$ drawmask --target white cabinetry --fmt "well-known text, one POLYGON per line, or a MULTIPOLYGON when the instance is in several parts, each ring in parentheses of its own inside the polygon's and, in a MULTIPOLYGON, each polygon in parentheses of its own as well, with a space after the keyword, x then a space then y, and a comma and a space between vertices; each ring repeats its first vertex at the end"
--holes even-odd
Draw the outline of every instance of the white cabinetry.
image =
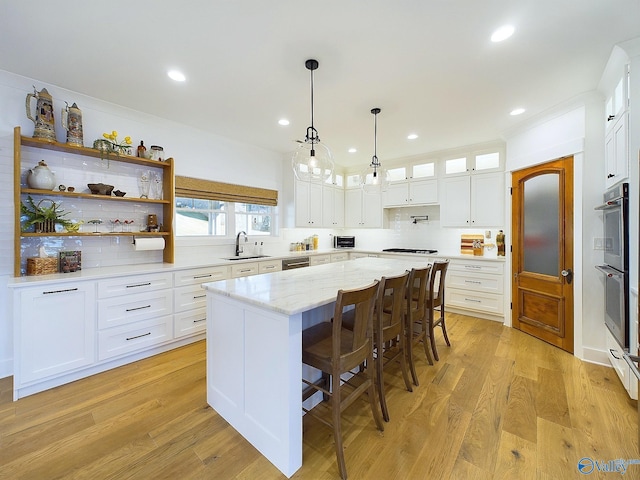
POLYGON ((359 188, 345 189, 345 227, 363 227, 380 228, 382 225, 382 207, 381 196, 378 194, 366 194, 359 188))
POLYGON ((623 66, 610 64, 606 67, 611 71, 605 73, 603 78, 607 78, 608 87, 603 86, 607 91, 605 133, 605 156, 606 178, 605 183, 607 188, 628 178, 629 172, 629 140, 628 136, 629 114, 629 66, 626 62, 623 66))
POLYGON ((347 252, 341 252, 339 253, 334 253, 330 254, 330 258, 332 263, 334 262, 338 262, 345 261, 349 260, 349 253, 347 252))
POLYGON ((487 314, 488 318, 504 320, 504 263, 499 261, 451 259, 446 276, 445 302, 447 307, 457 310, 466 310, 487 314))
POLYGON ((14 400, 22 396, 21 390, 33 382, 53 377, 92 364, 95 360, 95 343, 96 313, 95 308, 96 286, 95 282, 78 282, 27 288, 14 291, 14 302, 16 306, 14 322, 14 400))
POLYGON ((174 337, 179 338, 203 332, 206 328, 206 293, 201 284, 208 282, 223 280, 229 277, 229 267, 224 266, 191 269, 174 273, 174 337))
POLYGON ((296 227, 310 227, 314 226, 318 227, 322 226, 322 184, 296 180, 295 183, 295 223, 296 227))
POLYGON ((487 173, 456 176, 443 179, 443 190, 441 198, 441 225, 448 227, 501 227, 504 223, 504 200, 505 192, 503 172, 487 173))
POLYGON ((624 387, 628 392, 632 399, 638 399, 638 383, 623 357, 623 350, 612 335, 608 328, 605 328, 606 338, 606 352, 610 362, 621 381, 624 387))
POLYGON ((426 180, 411 180, 390 184, 384 195, 384 207, 390 207, 413 205, 419 205, 436 204, 438 200, 437 180, 432 179, 426 180))
POLYGON ((613 124, 611 129, 608 130, 605 141, 606 186, 608 188, 628 177, 628 111, 618 115, 618 117, 612 120, 613 124))
POLYGON ((344 216, 345 208, 344 189, 341 187, 330 185, 324 185, 322 189, 322 226, 326 228, 340 228, 344 226, 344 216))
POLYGON ((258 274, 276 272, 282 270, 282 259, 273 259, 275 260, 262 261, 258 263, 258 274))
POLYGON ((248 263, 242 263, 236 264, 231 266, 231 278, 238 278, 253 275, 259 274, 259 266, 257 262, 250 262, 248 263))
POLYGON ((168 272, 148 275, 127 276, 98 282, 98 359, 103 360, 166 342, 173 338, 173 309, 172 274, 168 272))
POLYGON ((324 254, 322 255, 314 255, 310 256, 310 266, 312 266, 331 263, 331 254, 324 254))

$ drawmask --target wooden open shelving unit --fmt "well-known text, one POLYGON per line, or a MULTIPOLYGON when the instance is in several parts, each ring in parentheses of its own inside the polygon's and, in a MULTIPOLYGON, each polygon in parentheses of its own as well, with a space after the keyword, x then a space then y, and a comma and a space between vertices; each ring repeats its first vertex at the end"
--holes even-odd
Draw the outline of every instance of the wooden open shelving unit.
POLYGON ((174 256, 173 207, 175 202, 174 167, 173 159, 170 158, 163 162, 125 155, 107 154, 96 149, 71 145, 34 138, 22 136, 20 127, 14 127, 14 276, 21 276, 21 242, 23 238, 34 237, 72 237, 123 236, 154 237, 161 236, 165 238, 165 248, 163 252, 163 262, 168 263, 174 263, 174 256), (101 158, 111 161, 162 169, 164 199, 147 199, 98 195, 76 192, 47 191, 23 187, 21 180, 22 147, 31 147, 77 155, 79 159, 83 157, 101 158), (21 201, 26 195, 44 195, 48 197, 61 197, 82 199, 88 201, 105 201, 162 204, 163 215, 159 222, 164 225, 165 231, 159 232, 67 232, 45 233, 22 232, 20 207, 21 201))

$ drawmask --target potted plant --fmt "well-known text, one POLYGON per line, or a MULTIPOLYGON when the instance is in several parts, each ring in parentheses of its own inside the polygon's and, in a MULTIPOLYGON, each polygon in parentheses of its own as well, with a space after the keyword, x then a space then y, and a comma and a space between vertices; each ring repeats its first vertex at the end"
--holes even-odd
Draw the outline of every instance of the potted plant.
POLYGON ((36 233, 50 233, 55 232, 55 225, 59 224, 66 228, 72 226, 73 222, 63 218, 69 213, 61 210, 58 204, 49 199, 42 199, 36 204, 31 196, 27 196, 26 204, 21 201, 21 215, 25 218, 22 229, 25 231, 33 227, 36 233))

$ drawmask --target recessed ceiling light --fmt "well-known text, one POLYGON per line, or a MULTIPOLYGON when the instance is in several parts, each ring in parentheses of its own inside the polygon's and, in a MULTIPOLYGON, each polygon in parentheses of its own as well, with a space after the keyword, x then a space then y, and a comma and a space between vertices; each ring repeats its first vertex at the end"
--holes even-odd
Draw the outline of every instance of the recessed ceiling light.
POLYGON ((171 70, 168 72, 168 76, 175 81, 181 82, 185 82, 186 78, 184 74, 177 70, 171 70))
POLYGON ((278 121, 278 123, 279 125, 286 126, 290 124, 289 120, 284 118, 283 118, 278 121))
POLYGON ((493 32, 491 39, 492 42, 500 42, 508 38, 513 35, 514 31, 514 27, 510 25, 504 25, 493 32))
POLYGON ((525 112, 525 109, 523 108, 516 108, 510 112, 510 115, 515 116, 519 115, 525 112))
POLYGON ((350 153, 356 153, 357 151, 357 149, 352 147, 353 148, 349 148, 348 151, 350 153))
POLYGON ((418 138, 418 135, 416 134, 409 134, 406 139, 413 140, 418 138))

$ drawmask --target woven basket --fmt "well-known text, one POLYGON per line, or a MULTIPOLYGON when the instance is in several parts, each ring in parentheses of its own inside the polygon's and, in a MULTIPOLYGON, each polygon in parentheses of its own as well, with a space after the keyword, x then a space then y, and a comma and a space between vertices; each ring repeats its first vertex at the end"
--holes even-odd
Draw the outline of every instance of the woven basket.
POLYGON ((53 233, 56 231, 55 228, 55 221, 53 220, 46 220, 43 222, 36 222, 34 225, 34 229, 36 233, 53 233))
POLYGON ((27 259, 27 275, 41 275, 54 273, 58 273, 58 259, 54 257, 31 257, 27 259))

